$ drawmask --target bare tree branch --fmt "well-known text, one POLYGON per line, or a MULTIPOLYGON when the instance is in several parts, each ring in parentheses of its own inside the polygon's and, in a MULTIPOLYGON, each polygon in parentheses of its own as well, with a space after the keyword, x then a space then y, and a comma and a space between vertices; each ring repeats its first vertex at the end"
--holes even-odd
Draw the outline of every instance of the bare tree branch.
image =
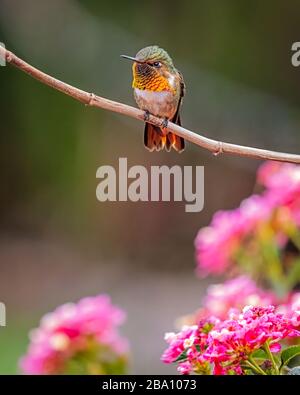
MULTIPOLYGON (((16 56, 15 54, 0 46, 0 57, 36 79, 45 84, 70 96, 86 105, 97 107, 144 121, 144 113, 143 111, 128 105, 110 100, 84 91, 63 82, 37 69, 16 56)), ((258 159, 272 160, 295 163, 300 163, 300 155, 277 152, 251 147, 238 145, 214 140, 195 133, 173 123, 169 122, 167 129, 179 136, 197 145, 210 151, 216 155, 224 153, 253 158, 258 159)), ((160 127, 163 119, 150 115, 149 122, 160 127)))

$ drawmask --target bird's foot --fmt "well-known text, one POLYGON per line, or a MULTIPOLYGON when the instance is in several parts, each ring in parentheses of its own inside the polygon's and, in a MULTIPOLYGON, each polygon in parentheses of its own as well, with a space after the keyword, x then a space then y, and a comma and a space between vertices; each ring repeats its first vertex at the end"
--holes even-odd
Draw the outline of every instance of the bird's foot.
POLYGON ((163 135, 166 135, 167 133, 168 122, 168 118, 165 117, 162 122, 161 124, 161 128, 163 135))
MULTIPOLYGON (((165 117, 162 121, 161 126, 159 127, 157 127, 157 132, 158 132, 160 136, 165 136, 167 134, 168 118, 165 117)), ((149 122, 151 113, 147 110, 145 111, 144 112, 144 120, 145 122, 149 122)))
POLYGON ((150 113, 147 109, 144 113, 144 120, 145 122, 149 121, 150 117, 150 113))

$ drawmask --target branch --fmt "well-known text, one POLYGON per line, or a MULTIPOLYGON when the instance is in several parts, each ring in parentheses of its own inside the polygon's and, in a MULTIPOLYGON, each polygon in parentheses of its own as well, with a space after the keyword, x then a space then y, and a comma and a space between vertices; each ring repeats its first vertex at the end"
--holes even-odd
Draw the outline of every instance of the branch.
MULTIPOLYGON (((79 89, 50 76, 35 68, 18 57, 0 45, 0 58, 6 59, 6 62, 11 64, 43 83, 70 96, 86 105, 100 108, 111 111, 144 121, 144 111, 125 104, 113 101, 79 89)), ((274 160, 283 162, 300 163, 300 155, 283 153, 229 143, 214 140, 195 133, 176 124, 169 122, 167 127, 168 131, 172 132, 181 137, 197 145, 210 151, 215 155, 224 153, 253 158, 257 159, 274 160)), ((151 115, 148 122, 156 126, 161 126, 162 119, 151 115)))

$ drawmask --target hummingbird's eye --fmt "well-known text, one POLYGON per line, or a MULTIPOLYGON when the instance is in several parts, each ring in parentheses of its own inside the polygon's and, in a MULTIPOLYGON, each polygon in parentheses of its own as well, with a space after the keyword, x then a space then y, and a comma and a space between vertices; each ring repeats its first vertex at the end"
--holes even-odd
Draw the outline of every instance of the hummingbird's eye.
POLYGON ((159 62, 153 62, 152 65, 157 68, 161 67, 161 63, 159 62))

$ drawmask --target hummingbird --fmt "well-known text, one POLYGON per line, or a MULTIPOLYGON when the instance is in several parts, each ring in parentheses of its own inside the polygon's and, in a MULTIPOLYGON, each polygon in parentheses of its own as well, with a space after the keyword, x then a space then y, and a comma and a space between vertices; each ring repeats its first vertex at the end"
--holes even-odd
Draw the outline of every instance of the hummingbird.
POLYGON ((179 113, 182 100, 185 93, 185 85, 182 74, 176 69, 170 56, 165 50, 156 45, 146 47, 137 52, 135 57, 124 55, 120 56, 133 61, 132 69, 133 75, 133 80, 132 85, 135 100, 139 108, 145 112, 144 146, 151 151, 159 151, 163 149, 170 151, 172 147, 178 152, 183 152, 185 145, 184 139, 166 130, 169 121, 181 126, 180 114, 179 113), (147 122, 150 114, 164 119, 160 128, 147 122))

